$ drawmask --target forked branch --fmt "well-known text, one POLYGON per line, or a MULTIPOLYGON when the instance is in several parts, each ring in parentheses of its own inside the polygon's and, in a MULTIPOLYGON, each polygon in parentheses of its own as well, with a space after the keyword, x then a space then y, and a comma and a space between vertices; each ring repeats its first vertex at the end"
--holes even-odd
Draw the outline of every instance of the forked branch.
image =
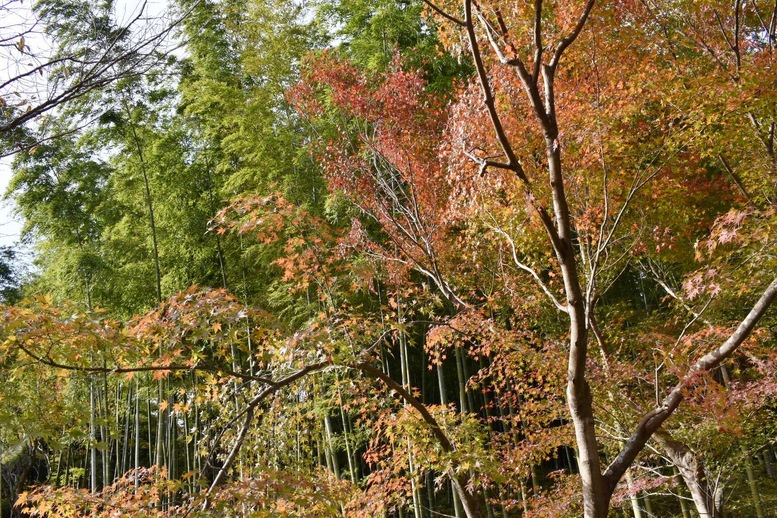
POLYGON ((671 415, 677 408, 684 398, 683 392, 700 372, 708 371, 716 367, 736 350, 752 332, 757 324, 772 304, 777 296, 777 278, 775 278, 736 329, 722 345, 707 354, 697 361, 658 406, 643 417, 623 449, 603 473, 611 491, 612 490, 650 438, 671 415))
POLYGON ((595 3, 595 0, 588 0, 581 15, 571 33, 562 39, 557 46, 549 65, 552 69, 556 68, 560 59, 564 52, 577 38, 586 24, 595 3))
POLYGON ((331 365, 330 362, 321 362, 315 364, 309 365, 297 371, 278 381, 274 382, 251 400, 241 413, 244 415, 243 423, 238 433, 238 437, 222 467, 218 471, 206 493, 202 506, 205 510, 209 504, 209 497, 217 486, 219 485, 236 459, 252 423, 256 408, 265 400, 277 391, 310 374, 321 370, 331 365))

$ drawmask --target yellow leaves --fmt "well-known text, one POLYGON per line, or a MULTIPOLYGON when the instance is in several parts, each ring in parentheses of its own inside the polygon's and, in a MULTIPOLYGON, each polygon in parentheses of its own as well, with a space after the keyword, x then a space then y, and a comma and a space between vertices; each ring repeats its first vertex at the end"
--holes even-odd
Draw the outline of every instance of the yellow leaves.
POLYGON ((29 493, 26 491, 22 491, 19 495, 15 504, 15 506, 19 506, 20 507, 24 506, 30 501, 29 498, 29 493))
POLYGON ((90 516, 96 518, 111 518, 117 516, 163 516, 160 512, 154 511, 154 502, 158 501, 161 492, 174 493, 181 489, 180 482, 167 479, 166 470, 153 467, 129 471, 96 494, 83 489, 76 489, 69 487, 41 486, 28 493, 24 493, 24 502, 17 502, 17 506, 23 514, 33 516, 63 517, 90 516))
POLYGON ((166 378, 171 372, 171 370, 164 369, 160 369, 158 370, 154 370, 152 376, 153 380, 160 380, 166 378))
POLYGON ((181 402, 178 402, 173 405, 173 411, 177 413, 182 414, 187 412, 190 410, 191 406, 190 404, 181 402))

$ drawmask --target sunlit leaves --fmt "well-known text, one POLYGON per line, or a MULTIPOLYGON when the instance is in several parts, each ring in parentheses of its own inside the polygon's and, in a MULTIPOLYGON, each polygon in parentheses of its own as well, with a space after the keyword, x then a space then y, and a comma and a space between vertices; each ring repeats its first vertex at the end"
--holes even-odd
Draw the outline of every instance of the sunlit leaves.
POLYGON ((31 492, 20 494, 15 504, 22 514, 29 516, 109 518, 117 514, 129 516, 166 516, 157 506, 163 494, 176 488, 179 484, 166 478, 166 471, 153 468, 141 468, 129 472, 98 494, 92 494, 86 489, 76 489, 69 487, 42 486, 31 492))
POLYGON ((332 516, 360 516, 360 506, 353 500, 358 490, 350 482, 336 477, 321 468, 311 472, 295 472, 291 470, 260 470, 254 477, 241 481, 233 482, 219 488, 213 496, 212 504, 203 510, 195 510, 189 515, 207 517, 217 513, 226 517, 286 517, 291 518, 303 515, 315 518, 324 518, 332 516))

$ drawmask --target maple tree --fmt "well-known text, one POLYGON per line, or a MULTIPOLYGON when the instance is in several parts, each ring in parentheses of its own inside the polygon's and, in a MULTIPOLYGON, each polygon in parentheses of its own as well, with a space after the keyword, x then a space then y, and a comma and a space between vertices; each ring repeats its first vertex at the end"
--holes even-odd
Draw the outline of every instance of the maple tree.
MULTIPOLYGON (((619 216, 628 210, 631 199, 652 177, 638 170, 631 188, 621 203, 614 222, 608 212, 618 206, 618 200, 605 191, 605 204, 599 220, 590 230, 578 225, 574 175, 565 175, 561 154, 572 171, 579 167, 578 148, 560 121, 562 102, 579 91, 579 85, 567 86, 561 73, 566 52, 582 33, 593 11, 594 2, 571 6, 544 6, 540 1, 527 11, 523 24, 533 27, 530 41, 533 51, 527 52, 518 29, 520 21, 507 18, 498 5, 473 6, 470 2, 464 2, 463 15, 453 20, 465 33, 477 70, 479 88, 484 99, 483 110, 494 131, 490 146, 495 151, 469 155, 484 175, 495 169, 508 170, 520 180, 531 217, 538 219, 545 232, 563 282, 563 303, 551 297, 569 320, 569 361, 567 402, 575 432, 586 516, 607 516, 610 498, 617 483, 652 436, 678 407, 697 372, 711 370, 741 345, 771 304, 777 292, 777 280, 771 280, 745 319, 717 346, 691 363, 688 372, 679 375, 676 385, 636 424, 631 435, 606 469, 602 468, 594 416, 594 399, 587 379, 588 367, 589 333, 594 334, 605 355, 609 353, 596 316, 596 304, 603 293, 598 270, 606 265, 609 240, 618 230, 619 216), (514 150, 519 149, 502 117, 502 108, 497 101, 505 68, 513 73, 535 118, 538 148, 544 151, 546 161, 529 170, 514 150), (549 192, 533 187, 543 169, 550 184, 549 192), (494 57, 486 56, 480 46, 490 45, 494 57), (554 16, 555 24, 546 21, 546 16, 554 16)), ((466 142, 476 142, 472 135, 466 135, 466 142)), ((606 181, 607 168, 600 172, 606 181)))
MULTIPOLYGON (((589 332, 594 334, 605 355, 609 354, 603 334, 596 320, 596 306, 611 281, 604 272, 618 265, 611 262, 612 245, 633 209, 632 202, 645 189, 658 199, 674 183, 670 199, 691 184, 699 158, 688 152, 688 140, 672 152, 673 139, 648 134, 640 143, 605 126, 607 114, 600 107, 614 102, 610 99, 598 99, 593 104, 583 78, 563 77, 564 84, 555 82, 562 56, 581 34, 591 15, 593 4, 546 7, 540 1, 523 13, 525 20, 509 18, 499 5, 474 5, 465 1, 462 15, 453 15, 430 3, 432 10, 464 33, 477 71, 477 82, 471 83, 468 96, 461 97, 460 128, 454 129, 452 147, 462 146, 464 152, 452 152, 453 168, 468 172, 448 184, 461 191, 498 192, 506 181, 498 170, 507 171, 516 177, 511 187, 521 193, 531 218, 538 222, 550 242, 550 268, 557 268, 563 281, 562 296, 555 295, 535 270, 518 258, 515 241, 500 227, 494 229, 509 240, 516 266, 532 275, 557 309, 570 317, 569 365, 567 399, 577 438, 578 457, 587 516, 606 516, 615 486, 655 431, 675 411, 698 372, 713 369, 742 343, 774 299, 777 282, 773 279, 749 314, 732 334, 719 338, 723 345, 689 365, 689 373, 679 374, 679 381, 659 405, 644 416, 606 471, 601 468, 593 414, 594 402, 586 379, 589 332), (591 200, 579 195, 576 176, 563 176, 562 152, 570 142, 566 160, 590 174, 581 178, 587 189, 604 189, 604 207, 591 205, 591 200), (536 127, 515 133, 527 125, 513 118, 518 108, 516 98, 499 98, 502 90, 525 91, 527 104, 536 119, 536 127), (591 103, 599 116, 594 120, 604 129, 597 146, 589 147, 575 137, 575 132, 588 132, 591 103), (608 169, 614 166, 634 171, 630 183, 608 185, 608 169), (643 165, 629 153, 630 147, 644 154, 657 145, 658 163, 643 165), (556 112, 557 100, 570 110, 572 116, 562 138, 556 112), (534 27, 528 35, 535 53, 524 51, 520 27, 534 27), (666 174, 668 164, 689 168, 684 178, 666 174), (550 188, 535 187, 544 171, 550 178, 550 188), (615 159, 602 168, 594 161, 607 153, 615 159), (529 163, 518 158, 517 148, 534 157, 529 163), (472 114, 477 94, 483 96, 483 107, 472 114), (493 182, 472 182, 483 175, 499 177, 493 182), (603 183, 590 180, 591 173, 603 174, 603 183), (492 47, 493 57, 481 52, 481 45, 492 47), (558 38, 558 42, 545 48, 544 39, 558 38), (479 169, 479 174, 466 164, 468 160, 479 169), (482 133, 490 125, 493 135, 482 133), (545 154, 545 164, 537 158, 545 154), (582 113, 576 119, 575 107, 582 113)), ((436 182, 437 193, 445 197, 445 184, 407 159, 413 148, 391 134, 390 117, 382 116, 376 129, 369 128, 357 136, 371 154, 353 149, 353 141, 328 142, 326 150, 333 187, 358 192, 358 204, 375 217, 396 243, 400 242, 390 230, 398 227, 416 247, 423 242, 430 257, 431 240, 412 236, 406 229, 413 227, 396 217, 421 219, 401 204, 395 190, 415 204, 414 194, 424 189, 423 181, 436 182), (389 163, 407 182, 412 194, 401 193, 402 187, 380 185, 381 166, 363 162, 372 154, 389 163), (370 194, 390 199, 394 204, 370 202, 370 194), (384 143, 397 141, 398 160, 384 143), (371 178, 367 171, 373 171, 373 185, 359 184, 371 178), (424 179, 413 178, 402 166, 424 179), (345 183, 336 175, 345 173, 345 183)), ((322 80, 333 88, 333 101, 373 124, 371 112, 382 102, 378 94, 371 104, 367 85, 350 71, 329 63, 319 69, 333 74, 322 80)), ((445 295, 461 304, 437 269, 425 269, 425 264, 399 245, 412 264, 432 278, 445 295)), ((629 75, 636 106, 648 108, 651 98, 644 95, 645 74, 629 75)), ((660 236, 653 230, 656 253, 678 247, 669 237, 670 227, 666 227, 660 236)), ((323 109, 311 104, 310 90, 298 94, 307 112, 317 116, 323 109)), ((638 241, 625 251, 627 257, 647 252, 645 241, 638 241)), ((622 15, 615 8, 590 24, 610 22, 607 16, 622 15)), ((392 115, 402 114, 401 104, 386 103, 392 115)), ((609 75, 609 79, 622 89, 623 75, 609 75)), ((620 64, 606 56, 595 67, 620 64)), ((689 135, 684 129, 668 135, 678 139, 689 135)), ((642 56, 661 73, 652 55, 642 56)), ((413 144, 424 142, 414 135, 413 144)), ((390 100, 401 102, 401 94, 390 100)), ((407 132, 408 121, 400 127, 407 132)), ((402 92, 394 86, 391 93, 402 92)))

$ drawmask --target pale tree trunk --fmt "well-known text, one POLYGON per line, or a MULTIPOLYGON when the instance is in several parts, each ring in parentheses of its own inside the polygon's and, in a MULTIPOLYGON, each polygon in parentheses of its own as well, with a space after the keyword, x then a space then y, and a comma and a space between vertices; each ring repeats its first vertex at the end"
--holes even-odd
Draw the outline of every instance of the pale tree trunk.
POLYGON ((634 518, 643 518, 642 511, 639 504, 639 498, 637 493, 633 492, 633 478, 631 474, 631 470, 628 470, 625 476, 630 494, 630 501, 634 518))
MULTIPOLYGON (((338 375, 337 379, 338 383, 337 386, 338 400, 341 419, 343 423, 343 436, 348 462, 350 479, 353 484, 357 484, 357 476, 356 469, 357 463, 351 442, 352 440, 352 434, 348 420, 348 416, 345 410, 343 397, 340 385, 340 379, 338 375)), ((296 441, 299 443, 299 436, 296 441)), ((297 449, 299 452, 299 447, 297 449)))
POLYGON ((749 454, 745 451, 745 460, 744 458, 746 472, 748 483, 751 493, 751 495, 757 518, 765 518, 765 515, 759 492, 753 471, 752 464, 752 460, 749 454))
POLYGON ((773 466, 771 456, 770 446, 768 444, 764 449, 761 454, 764 462, 764 466, 767 474, 769 478, 774 478, 775 475, 773 466))
POLYGON ((109 447, 111 443, 108 431, 109 411, 108 399, 109 393, 107 383, 107 377, 103 373, 103 385, 101 389, 99 387, 97 392, 98 398, 97 402, 99 406, 102 420, 99 430, 103 447, 101 451, 102 468, 103 480, 102 485, 105 487, 111 484, 110 475, 110 454, 109 447))
POLYGON ((645 506, 645 510, 649 518, 653 518, 655 516, 653 511, 652 506, 650 495, 646 492, 643 494, 643 498, 645 506))
POLYGON ((139 487, 140 449, 140 399, 140 390, 138 377, 135 381, 134 408, 134 462, 133 462, 135 471, 134 478, 134 489, 137 494, 139 487))
POLYGON ((474 411, 470 406, 466 387, 467 379, 464 367, 464 354, 460 345, 454 345, 454 353, 456 361, 458 386, 459 392, 460 411, 463 413, 468 413, 474 411))
MULTIPOLYGON (((147 166, 144 154, 144 147, 132 118, 132 113, 125 99, 123 99, 123 106, 126 112, 132 140, 135 146, 143 184, 143 195, 148 214, 150 231, 152 242, 152 252, 154 264, 155 280, 155 292, 157 305, 162 303, 161 277, 161 271, 156 221, 154 206, 147 166)), ((168 410, 162 405, 165 400, 163 379, 159 379, 157 384, 158 392, 158 414, 156 444, 154 463, 159 468, 165 467, 165 447, 164 436, 166 422, 168 418, 168 410)), ((159 509, 163 507, 163 499, 160 499, 159 509)), ((159 356, 162 357, 162 350, 160 346, 159 356)))
MULTIPOLYGON (((185 472, 190 474, 193 470, 192 457, 192 448, 189 447, 189 443, 191 436, 189 433, 190 428, 189 425, 189 412, 185 412, 183 415, 185 435, 184 436, 185 458, 185 472)), ((191 477, 188 486, 188 490, 192 492, 194 491, 193 477, 191 477)), ((194 443, 193 446, 196 450, 196 446, 194 443)))
POLYGON ((721 488, 711 488, 703 467, 696 454, 684 444, 675 440, 666 431, 660 430, 653 435, 670 461, 675 465, 690 493, 700 518, 722 518, 722 509, 721 488))
POLYGON ((691 514, 685 498, 684 496, 680 495, 678 497, 680 505, 682 517, 685 518, 691 518, 691 514))
POLYGON ((96 437, 96 414, 94 375, 90 376, 90 420, 89 427, 90 449, 90 490, 92 493, 96 493, 98 488, 97 483, 97 458, 96 437))
MULTIPOLYGON (((412 449, 412 444, 408 436, 406 443, 408 454, 408 472, 410 477, 413 506, 413 511, 415 518, 422 518, 421 502, 422 502, 420 491, 418 487, 416 472, 412 449)), ((400 350, 400 366, 402 385, 405 390, 411 390, 410 386, 408 353, 407 342, 407 336, 404 332, 399 334, 400 350)), ((399 323, 402 324, 401 301, 398 305, 398 315, 399 323)), ((408 403, 405 403, 406 408, 408 403)))
MULTIPOLYGON (((65 469, 65 476, 64 487, 70 487, 71 468, 72 454, 71 455, 72 449, 72 443, 69 442, 67 448, 67 457, 65 469)), ((2 486, 2 477, 0 477, 0 489, 2 486)))
MULTIPOLYGON (((437 363, 437 371, 438 383, 440 394, 440 403, 443 407, 448 405, 446 385, 443 368, 441 363, 437 363)), ((451 484, 451 491, 454 509, 455 518, 461 518, 463 514, 463 509, 458 495, 452 481, 451 484)))
MULTIPOLYGON (((744 458, 747 481, 751 491, 751 495, 756 513, 757 518, 765 518, 759 492, 752 467, 752 459, 750 454, 743 446, 742 451, 744 458)), ((730 379, 728 371, 725 364, 721 364, 720 369, 724 385, 728 391, 730 387, 730 379)))
POLYGON ((128 123, 130 127, 132 140, 135 146, 143 182, 144 193, 144 199, 149 218, 149 223, 152 240, 152 250, 154 262, 155 280, 156 298, 157 304, 161 303, 162 298, 161 283, 161 271, 158 247, 157 231, 153 200, 151 192, 150 183, 144 153, 144 148, 135 126, 132 115, 126 100, 122 100, 127 116, 128 123))
MULTIPOLYGON (((64 455, 65 449, 60 449, 59 456, 57 464, 57 469, 54 480, 54 487, 60 487, 61 485, 60 481, 62 470, 62 466, 64 455)), ((0 489, 0 502, 2 502, 2 495, 0 489)), ((2 481, 2 474, 0 471, 0 481, 2 481)), ((0 486, 2 485, 0 482, 0 486)))
MULTIPOLYGON (((145 408, 147 420, 147 442, 148 446, 149 462, 153 462, 155 458, 156 453, 154 449, 155 443, 153 439, 152 424, 151 401, 151 395, 150 390, 147 395, 146 402, 146 408, 145 408)), ((148 376, 147 379, 151 379, 148 376)))
POLYGON ((324 418, 325 430, 326 447, 331 459, 331 469, 338 478, 340 475, 340 469, 334 444, 334 434, 330 416, 327 413, 324 418))

